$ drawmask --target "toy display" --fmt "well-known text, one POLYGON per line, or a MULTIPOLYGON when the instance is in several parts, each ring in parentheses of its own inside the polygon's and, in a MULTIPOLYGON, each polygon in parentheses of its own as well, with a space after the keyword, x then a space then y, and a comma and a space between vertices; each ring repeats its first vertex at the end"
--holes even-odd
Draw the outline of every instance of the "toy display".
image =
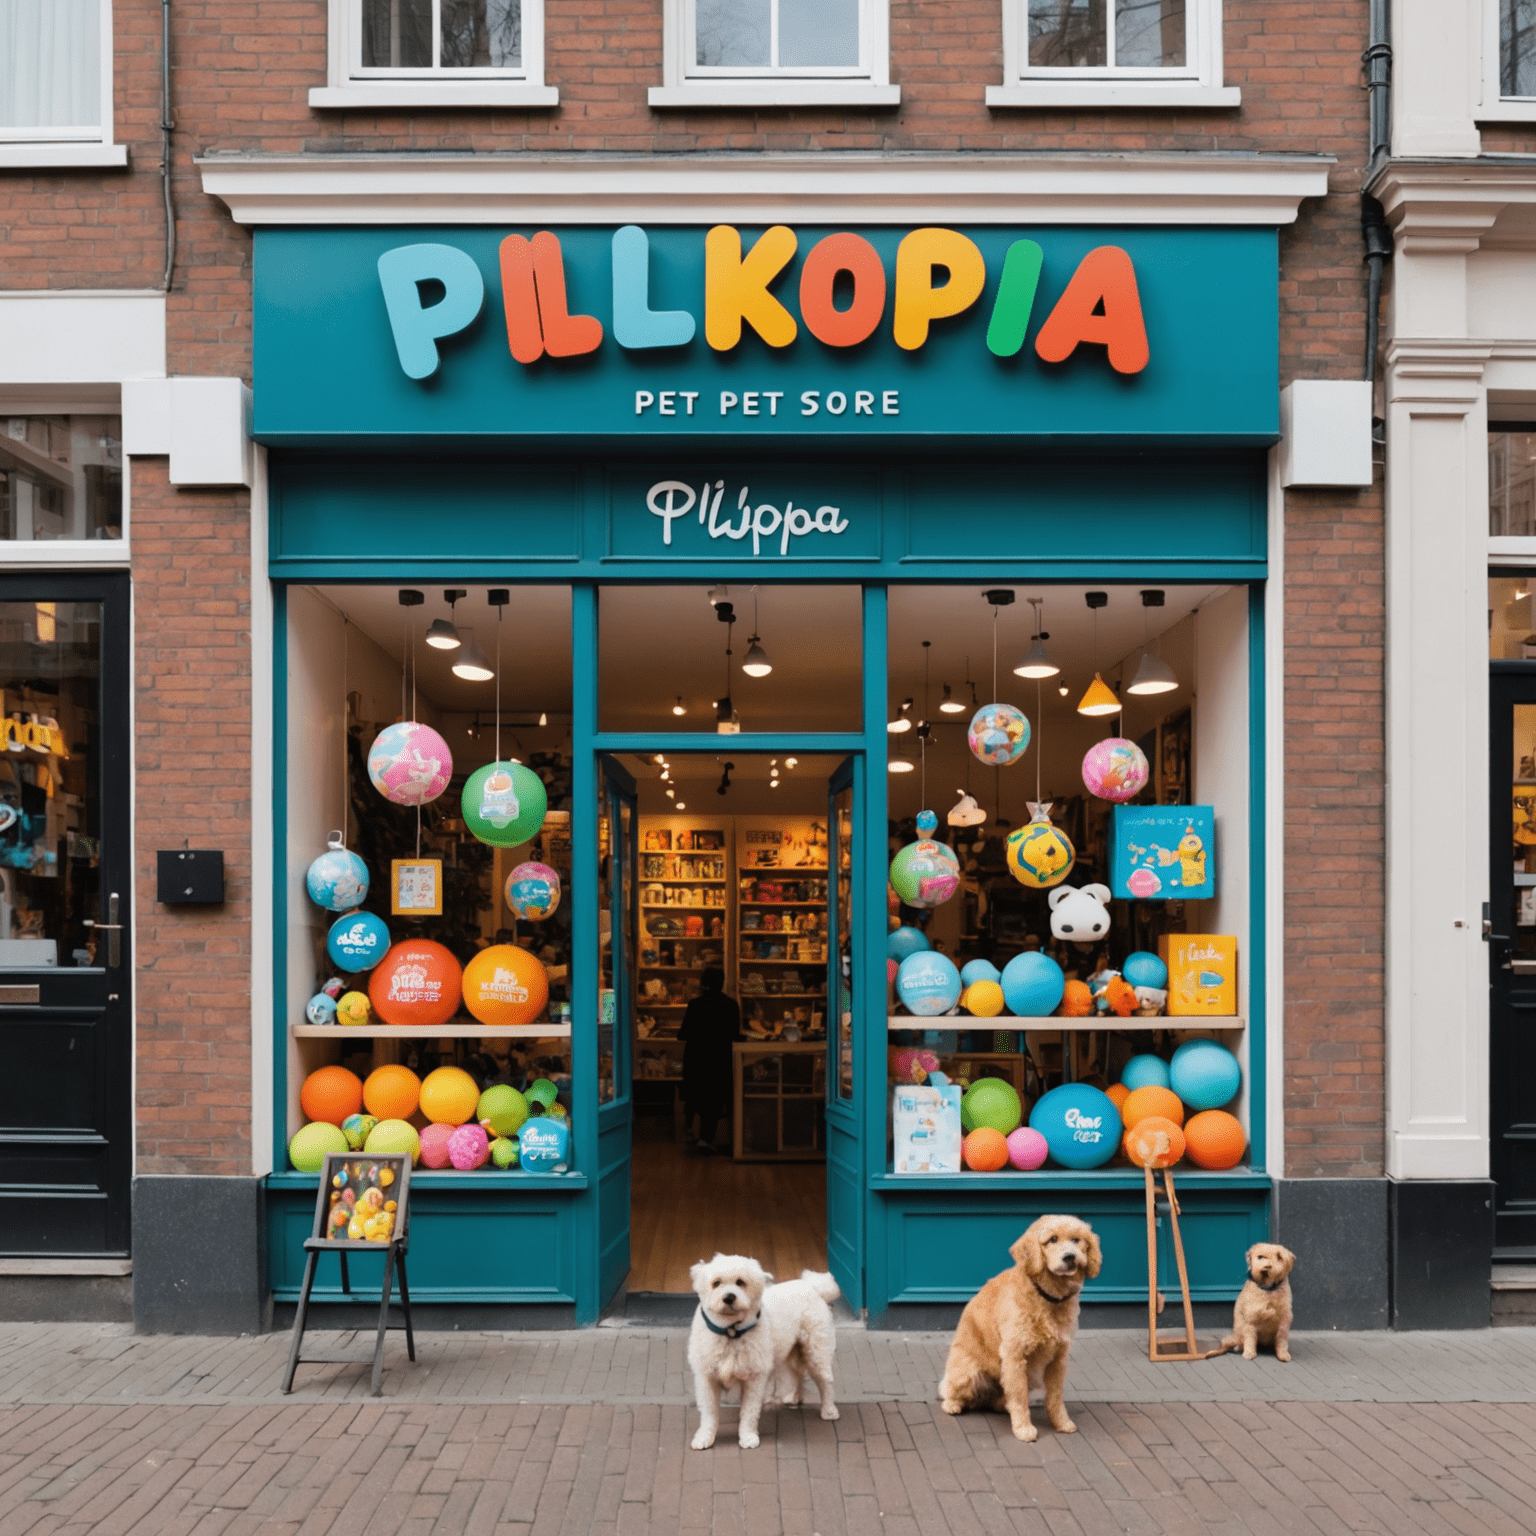
POLYGON ((328 1121, 314 1121, 301 1126, 289 1143, 289 1157, 293 1167, 299 1172, 316 1173, 322 1167, 326 1154, 336 1152, 345 1153, 348 1149, 347 1140, 339 1127, 328 1121))
POLYGON ((1137 744, 1127 739, 1112 737, 1099 742, 1089 748, 1082 761, 1082 780, 1089 793, 1100 799, 1116 803, 1129 802, 1146 787, 1150 774, 1150 766, 1145 755, 1137 744))
POLYGON ((569 1128, 566 1120, 548 1114, 530 1119, 521 1130, 519 1140, 521 1166, 527 1173, 562 1173, 567 1171, 569 1154, 569 1128))
POLYGON ((923 810, 916 819, 918 840, 901 848, 891 861, 889 876, 890 883, 904 904, 919 908, 935 907, 950 899, 959 887, 960 874, 958 857, 949 846, 935 840, 932 835, 937 829, 937 816, 930 810, 923 810))
POLYGON ((320 1067, 306 1077, 300 1089, 300 1107, 307 1120, 328 1122, 340 1127, 347 1118, 358 1113, 363 1106, 363 1084, 356 1074, 338 1065, 320 1067))
POLYGON ((1186 1142, 1183 1130, 1173 1120, 1153 1115, 1143 1118, 1125 1132, 1123 1147, 1128 1158, 1138 1166, 1156 1168, 1171 1167, 1185 1155, 1186 1142))
POLYGON ((473 1117, 493 1138, 504 1138, 514 1136, 529 1116, 528 1102, 517 1089, 505 1084, 494 1084, 480 1095, 473 1117))
POLYGON ((507 761, 486 764, 469 775, 461 795, 461 811, 466 828, 480 841, 496 847, 516 847, 531 841, 541 829, 547 812, 547 791, 538 774, 524 765, 507 761))
POLYGON ((1160 1057, 1146 1052, 1134 1056, 1128 1061, 1121 1075, 1121 1081, 1128 1091, 1147 1086, 1168 1088, 1170 1084, 1169 1065, 1160 1057))
POLYGON ((327 850, 312 861, 306 873, 306 888, 310 899, 323 909, 340 913, 359 907, 367 897, 370 880, 366 864, 360 856, 344 847, 339 833, 333 834, 327 850))
POLYGON ((515 865, 505 881, 504 894, 508 908, 522 920, 541 921, 553 915, 561 901, 562 887, 559 873, 546 864, 530 861, 515 865))
POLYGON ((1241 1085, 1241 1069, 1237 1059, 1230 1050, 1215 1040, 1200 1039, 1187 1041, 1176 1049, 1169 1066, 1169 1080, 1172 1090, 1193 1112, 1221 1109, 1236 1096, 1241 1085))
POLYGON ((1186 1142, 1186 1152, 1191 1162, 1206 1170, 1223 1171, 1236 1167, 1242 1160, 1248 1147, 1246 1135, 1237 1117, 1223 1110, 1206 1110, 1191 1116, 1183 1128, 1186 1142))
POLYGON ((909 926, 898 926, 887 935, 887 954, 889 958, 899 963, 912 953, 930 950, 932 946, 926 934, 919 929, 909 926))
POLYGON ((1167 1120, 1182 1126, 1185 1116, 1185 1107, 1177 1094, 1170 1089, 1152 1084, 1148 1084, 1131 1091, 1119 1107, 1123 1124, 1130 1129, 1146 1118, 1153 1117, 1167 1120))
POLYGON ((1077 979, 1072 979, 1065 982, 1060 1010, 1063 1017, 1088 1017, 1094 1010, 1093 994, 1087 983, 1077 979))
POLYGON ((1168 965, 1168 1012, 1170 1016, 1232 1016, 1237 1011, 1237 940, 1233 936, 1181 934, 1161 936, 1158 951, 1168 965))
POLYGON ((409 1154, 413 1164, 419 1162, 421 1149, 420 1137, 415 1127, 402 1119, 381 1119, 366 1139, 364 1151, 371 1153, 409 1154))
POLYGON ((950 1012, 959 1001, 961 990, 960 976, 952 961, 948 957, 931 950, 913 952, 900 963, 896 980, 896 990, 901 1003, 912 1013, 919 1016, 937 1016, 950 1012))
POLYGON ((1031 802, 1032 821, 1009 833, 1006 845, 1006 859, 1010 875, 1030 889, 1048 889, 1065 880, 1076 859, 1075 849, 1066 834, 1052 824, 1049 818, 1050 805, 1031 802))
POLYGON ((1105 1015, 1113 1014, 1118 1017, 1130 1017, 1137 1009, 1139 1000, 1135 991, 1116 970, 1105 967, 1095 973, 1088 983, 1093 1002, 1093 1011, 1105 1015))
POLYGON ((327 952, 331 962, 341 970, 354 973, 372 969, 389 949, 390 937, 387 926, 380 918, 369 912, 357 911, 338 918, 327 934, 327 952))
POLYGON ((1042 1167, 1049 1154, 1049 1147, 1044 1137, 1031 1127, 1021 1125, 1006 1137, 1009 1162, 1013 1168, 1022 1171, 1032 1171, 1042 1167))
POLYGON ((361 1027, 368 1024, 371 1012, 370 1004, 366 994, 354 990, 346 992, 340 997, 335 1006, 335 1020, 338 1025, 348 1027, 361 1027))
POLYGON ((305 1017, 309 1023, 319 1026, 329 1026, 335 1021, 337 1010, 336 1001, 324 992, 317 992, 305 1006, 305 1017))
POLYGON ((1014 1015, 1022 1017, 1043 1017, 1051 1014, 1063 999, 1066 983, 1061 967, 1053 958, 1038 951, 1026 951, 1011 959, 1002 972, 1001 985, 1009 1009, 1014 1015))
POLYGON ((520 1149, 517 1140, 504 1137, 499 1137, 490 1143, 489 1152, 491 1162, 500 1170, 507 1170, 519 1165, 520 1149))
POLYGON ((1216 894, 1214 863, 1214 809, 1208 806, 1115 806, 1110 843, 1110 884, 1116 896, 1162 901, 1210 898, 1216 894))
POLYGON ((980 1126, 965 1136, 962 1146, 962 1153, 966 1166, 975 1172, 994 1172, 1008 1166, 1009 1156, 1007 1140, 1002 1133, 990 1127, 980 1126))
POLYGON ((989 1127, 1006 1136, 1019 1127, 1023 1117, 1023 1106, 1018 1093, 1011 1083, 999 1078, 983 1077, 973 1083, 963 1096, 962 1104, 973 1127, 989 1127))
POLYGON ((481 951, 470 960, 463 973, 462 990, 464 1006, 473 1017, 487 1026, 508 1027, 531 1024, 543 1013, 548 1000, 549 985, 546 971, 536 956, 519 946, 500 943, 481 951))
POLYGON ((456 1014, 461 996, 461 971, 457 960, 445 946, 430 940, 406 940, 392 946, 371 974, 368 993, 373 1009, 384 1023, 429 1028, 444 1024, 456 1014))
POLYGON ((349 1149, 355 1151, 362 1150, 369 1135, 379 1122, 377 1118, 371 1115, 362 1113, 355 1113, 346 1117, 341 1123, 341 1129, 347 1141, 349 1149))
POLYGON ((991 703, 977 710, 968 727, 967 739, 970 750, 978 760, 990 766, 1005 766, 1013 764, 1021 757, 1029 745, 1031 729, 1028 719, 1017 707, 1004 703, 991 703))
POLYGON ((1050 893, 1048 900, 1051 913, 1050 925, 1053 937, 1081 944, 1095 943, 1109 932, 1110 915, 1105 904, 1112 897, 1109 889, 1102 884, 1094 883, 1080 888, 1058 884, 1050 893))
POLYGON ((461 1171, 472 1171, 484 1165, 489 1159, 489 1140, 484 1130, 477 1124, 470 1122, 454 1129, 448 1140, 447 1150, 449 1159, 455 1169, 461 1171))
POLYGON ((398 1064, 384 1064, 371 1072, 363 1085, 363 1100, 368 1112, 380 1121, 405 1120, 416 1112, 420 1100, 421 1080, 408 1067, 398 1064))
POLYGON ((433 1121, 419 1132, 419 1162, 426 1168, 439 1170, 449 1166, 448 1142, 457 1126, 433 1121))
POLYGON ((404 721, 390 725, 380 732, 369 749, 367 763, 370 779, 380 794, 394 803, 411 806, 423 805, 437 799, 447 788, 454 772, 449 746, 434 729, 418 722, 404 721))
POLYGON ((1102 1091, 1082 1083, 1068 1083, 1046 1092, 1036 1103, 1029 1116, 1029 1126, 1043 1136, 1055 1161, 1070 1169, 1092 1169, 1108 1163, 1119 1149, 1122 1133, 1122 1122, 1114 1103, 1102 1091))
POLYGON ((421 1112, 432 1121, 454 1126, 468 1122, 475 1116, 480 1096, 478 1085, 469 1073, 455 1066, 442 1066, 429 1073, 421 1083, 419 1101, 421 1112))
POLYGON ((976 1017, 991 1018, 1002 1014, 1007 1003, 1000 981, 983 978, 975 981, 963 990, 960 1001, 963 1009, 976 1017))
POLYGON ((952 1085, 899 1084, 894 1091, 892 1114, 893 1148, 893 1170, 898 1173, 956 1173, 960 1171, 962 1150, 961 1089, 952 1085))

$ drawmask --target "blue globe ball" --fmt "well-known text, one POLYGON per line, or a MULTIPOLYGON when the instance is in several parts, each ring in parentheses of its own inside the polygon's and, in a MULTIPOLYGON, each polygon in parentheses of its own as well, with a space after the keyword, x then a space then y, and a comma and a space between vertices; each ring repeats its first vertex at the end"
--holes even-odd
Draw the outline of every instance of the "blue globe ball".
POLYGON ((1222 1108, 1235 1097, 1241 1085, 1241 1067, 1232 1052, 1214 1040, 1200 1039, 1186 1042, 1175 1051, 1170 1066, 1170 1086, 1192 1112, 1222 1108))
POLYGON ((963 986, 969 987, 974 981, 983 980, 1000 981, 1001 974, 991 960, 975 959, 966 963, 960 973, 963 986))
POLYGON ((338 919, 332 926, 327 937, 327 951, 332 963, 342 970, 353 973, 369 970, 381 960, 390 946, 389 930, 383 920, 370 912, 352 912, 338 919))
POLYGON ((926 934, 916 928, 902 925, 889 933, 887 945, 888 958, 901 962, 912 954, 930 950, 932 946, 926 934))
POLYGON ((958 1004, 961 988, 960 973, 948 957, 931 950, 921 950, 911 954, 901 961, 896 980, 896 990, 900 1000, 912 1014, 920 1016, 935 1016, 947 1013, 958 1004))
POLYGON ((1144 987, 1158 989, 1166 988, 1168 979, 1168 966, 1155 953, 1138 951, 1127 956, 1121 968, 1121 973, 1126 982, 1133 987, 1144 987))
POLYGON ((308 1022, 317 1026, 334 1024, 336 1011, 336 1001, 324 992, 317 992, 307 1003, 305 1012, 308 1022))
POLYGON ((1168 1088, 1170 1084, 1169 1064, 1158 1056, 1149 1053, 1135 1055, 1127 1063, 1120 1080, 1127 1089, 1134 1090, 1149 1086, 1168 1088))
POLYGON ((1119 1149, 1122 1133, 1121 1118, 1112 1100, 1100 1090, 1082 1083, 1068 1083, 1048 1092, 1037 1101, 1029 1115, 1029 1125, 1046 1139, 1051 1157, 1062 1166, 1073 1169, 1092 1169, 1108 1163, 1119 1149))
POLYGON ((324 909, 337 912, 345 912, 357 907, 365 900, 369 889, 369 872, 361 856, 345 848, 332 847, 312 861, 306 873, 306 887, 311 900, 324 909))
POLYGON ((1011 1013, 1023 1017, 1043 1017, 1052 1014, 1061 1002, 1065 988, 1065 976, 1059 964, 1049 956, 1037 951, 1027 951, 1016 956, 1002 969, 1001 980, 1005 1001, 1011 1013))

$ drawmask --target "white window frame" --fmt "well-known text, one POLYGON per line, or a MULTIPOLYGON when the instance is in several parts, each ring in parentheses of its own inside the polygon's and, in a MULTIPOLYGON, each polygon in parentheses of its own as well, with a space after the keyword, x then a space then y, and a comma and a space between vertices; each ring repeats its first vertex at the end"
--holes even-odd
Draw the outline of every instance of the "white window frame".
MULTIPOLYGON (((1056 68, 1031 67, 1028 60, 1027 0, 1002 0, 1004 55, 1004 84, 987 88, 986 103, 989 107, 1181 108, 1194 107, 1228 108, 1241 105, 1241 89, 1223 84, 1222 0, 1187 0, 1187 65, 1167 68, 1128 67, 1056 68)), ((1112 13, 1113 0, 1105 0, 1112 13)))
POLYGON ((559 90, 544 83, 544 0, 522 0, 522 65, 516 69, 366 69, 361 66, 362 0, 328 0, 328 85, 309 90, 309 106, 321 109, 471 107, 506 108, 547 108, 559 105, 559 90))
POLYGON ((128 162, 127 146, 113 142, 113 66, 114 62, 112 0, 100 0, 100 125, 24 128, 0 127, 0 171, 12 168, 54 168, 125 167, 128 162))
POLYGON ((648 102, 652 108, 846 106, 880 107, 900 105, 901 91, 889 78, 889 0, 859 0, 860 64, 841 67, 708 67, 695 65, 695 0, 663 0, 664 36, 663 85, 649 89, 648 102))
POLYGON ((1475 113, 1475 122, 1536 123, 1536 97, 1503 97, 1502 92, 1502 77, 1500 0, 1482 0, 1483 28, 1481 102, 1475 113))

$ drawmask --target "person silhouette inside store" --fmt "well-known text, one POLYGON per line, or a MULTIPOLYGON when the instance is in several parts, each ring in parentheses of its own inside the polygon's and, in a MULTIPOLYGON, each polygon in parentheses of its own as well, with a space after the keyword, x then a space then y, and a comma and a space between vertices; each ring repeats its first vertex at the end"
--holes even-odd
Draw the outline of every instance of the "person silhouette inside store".
POLYGON ((693 1151, 713 1155, 718 1124, 728 1102, 733 1086, 733 1046, 741 1037, 740 1005, 724 993, 724 971, 718 967, 707 967, 701 973, 699 994, 688 1003, 679 1031, 684 1048, 682 1070, 685 1124, 690 1134, 696 1115, 700 1124, 693 1151))

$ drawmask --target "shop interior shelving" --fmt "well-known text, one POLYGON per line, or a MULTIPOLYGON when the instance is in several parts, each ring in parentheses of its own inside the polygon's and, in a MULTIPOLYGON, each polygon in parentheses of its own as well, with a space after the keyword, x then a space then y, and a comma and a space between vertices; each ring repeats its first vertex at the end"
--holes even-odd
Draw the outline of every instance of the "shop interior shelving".
POLYGON ((305 1024, 293 1026, 294 1038, 343 1040, 352 1039, 438 1039, 459 1038, 470 1039, 493 1038, 521 1039, 570 1038, 572 1026, 565 1022, 541 1022, 520 1026, 491 1026, 452 1021, 440 1026, 370 1024, 361 1026, 317 1025, 305 1024))
POLYGON ((1096 1015, 1086 1017, 1001 1015, 985 1018, 968 1015, 942 1015, 936 1016, 890 1015, 887 1022, 889 1031, 935 1030, 940 1031, 1122 1031, 1126 1032, 1162 1030, 1185 1031, 1240 1031, 1246 1028, 1246 1017, 1231 1015, 1138 1016, 1096 1015))

